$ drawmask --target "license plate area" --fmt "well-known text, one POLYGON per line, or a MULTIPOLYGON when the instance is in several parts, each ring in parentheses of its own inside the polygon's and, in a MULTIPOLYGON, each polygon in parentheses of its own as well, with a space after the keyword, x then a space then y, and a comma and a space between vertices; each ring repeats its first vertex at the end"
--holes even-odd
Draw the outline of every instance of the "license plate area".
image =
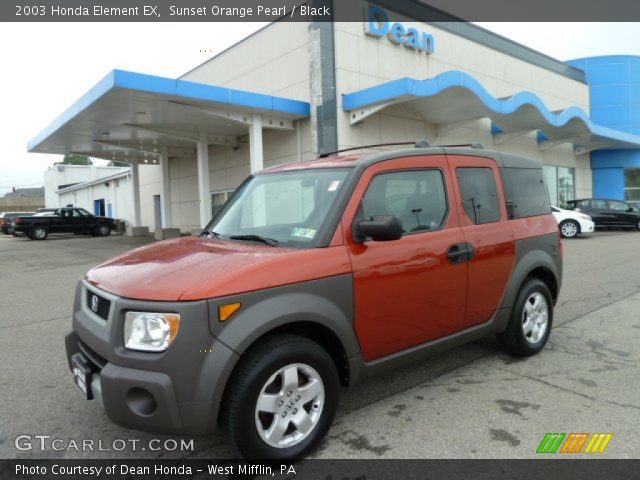
POLYGON ((80 353, 76 353, 71 358, 72 371, 75 384, 83 394, 87 400, 93 399, 93 394, 91 388, 91 380, 93 372, 86 358, 80 353))

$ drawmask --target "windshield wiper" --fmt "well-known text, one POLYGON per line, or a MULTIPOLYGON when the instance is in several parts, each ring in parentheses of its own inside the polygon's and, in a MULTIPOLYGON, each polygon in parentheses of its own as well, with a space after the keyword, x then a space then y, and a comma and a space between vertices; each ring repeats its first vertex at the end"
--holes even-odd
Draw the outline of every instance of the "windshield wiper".
POLYGON ((261 242, 274 247, 278 245, 278 241, 275 239, 253 234, 249 234, 245 235, 235 235, 229 236, 229 239, 236 240, 243 240, 261 242))
POLYGON ((211 231, 207 229, 205 229, 201 234, 201 236, 203 236, 207 237, 212 236, 216 238, 216 239, 220 239, 221 238, 220 234, 214 231, 211 231))

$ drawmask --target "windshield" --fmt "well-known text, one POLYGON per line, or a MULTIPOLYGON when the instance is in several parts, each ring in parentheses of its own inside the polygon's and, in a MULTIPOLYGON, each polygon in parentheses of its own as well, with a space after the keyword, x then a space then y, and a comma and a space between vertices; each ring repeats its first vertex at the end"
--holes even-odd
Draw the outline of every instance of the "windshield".
POLYGON ((225 239, 260 242, 275 246, 300 247, 312 247, 325 225, 328 213, 349 174, 349 168, 333 169, 300 170, 255 176, 243 185, 209 224, 206 229, 212 236, 225 239))

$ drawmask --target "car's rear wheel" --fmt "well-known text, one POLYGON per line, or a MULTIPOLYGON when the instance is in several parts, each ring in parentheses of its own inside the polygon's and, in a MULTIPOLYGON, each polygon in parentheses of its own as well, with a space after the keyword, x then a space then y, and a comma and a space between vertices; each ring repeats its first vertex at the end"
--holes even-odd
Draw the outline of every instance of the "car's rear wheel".
POLYGON ((324 437, 332 422, 337 408, 339 383, 336 367, 331 357, 320 345, 305 338, 292 335, 272 335, 253 346, 243 356, 230 381, 223 405, 222 424, 228 432, 233 444, 243 457, 257 459, 293 459, 300 458, 315 446, 324 437))
POLYGON ((102 236, 109 236, 111 231, 108 225, 104 224, 101 224, 97 226, 95 232, 96 230, 97 235, 102 236))
POLYGON ((47 238, 48 234, 48 230, 46 227, 42 226, 36 226, 30 230, 29 237, 30 239, 35 240, 44 240, 47 238))
POLYGON ((509 323, 505 331, 498 334, 498 339, 507 352, 513 355, 523 357, 536 354, 543 349, 549 337, 552 325, 553 315, 553 300, 548 287, 544 282, 536 278, 529 278, 521 289, 514 305, 509 323))
POLYGON ((559 226, 562 236, 566 238, 574 238, 579 235, 580 231, 579 225, 576 221, 572 220, 564 220, 559 226))

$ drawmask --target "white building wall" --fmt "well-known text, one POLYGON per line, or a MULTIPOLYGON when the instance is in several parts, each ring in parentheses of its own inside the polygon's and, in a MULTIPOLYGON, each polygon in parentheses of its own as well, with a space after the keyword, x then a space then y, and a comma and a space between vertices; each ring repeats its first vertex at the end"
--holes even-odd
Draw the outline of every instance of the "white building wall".
POLYGON ((576 197, 590 196, 592 189, 589 155, 575 156, 571 144, 565 144, 541 151, 534 133, 510 140, 502 144, 495 144, 490 131, 491 122, 486 118, 463 127, 449 130, 426 122, 407 106, 396 106, 369 117, 356 126, 350 126, 348 114, 342 110, 342 95, 404 77, 427 79, 448 71, 459 70, 474 76, 494 97, 507 97, 522 91, 529 91, 538 95, 550 110, 559 110, 574 106, 578 106, 589 112, 589 86, 583 83, 497 51, 427 24, 407 21, 403 25, 431 33, 435 38, 436 51, 430 55, 393 44, 385 37, 371 37, 364 34, 364 22, 341 22, 335 24, 336 74, 339 148, 382 143, 425 139, 434 144, 460 144, 480 142, 485 148, 513 153, 537 159, 544 164, 576 168, 576 197))
POLYGON ((276 22, 271 24, 182 76, 182 80, 198 82, 305 101, 309 101, 309 83, 308 22, 276 22))
POLYGON ((66 205, 60 203, 57 192, 60 186, 86 182, 100 178, 110 176, 121 171, 125 170, 129 167, 112 167, 92 165, 91 166, 77 165, 53 165, 44 172, 45 200, 45 208, 56 208, 66 205))
POLYGON ((113 218, 126 220, 129 223, 133 222, 134 213, 133 208, 133 201, 131 187, 131 176, 127 176, 117 179, 111 179, 103 183, 99 183, 94 185, 89 185, 59 194, 56 207, 63 207, 68 205, 83 208, 94 214, 94 200, 104 199, 105 205, 105 215, 109 215, 108 205, 111 204, 113 218), (108 186, 104 184, 108 182, 108 186))

